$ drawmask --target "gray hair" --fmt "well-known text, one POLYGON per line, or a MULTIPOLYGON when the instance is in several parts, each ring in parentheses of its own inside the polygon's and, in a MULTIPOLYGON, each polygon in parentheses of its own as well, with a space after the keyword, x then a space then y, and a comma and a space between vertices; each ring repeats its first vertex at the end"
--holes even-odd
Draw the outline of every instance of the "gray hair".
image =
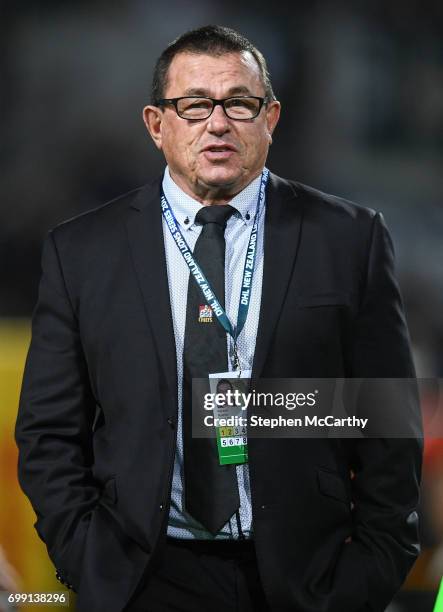
POLYGON ((234 30, 226 27, 214 25, 208 25, 203 27, 186 32, 169 44, 157 60, 154 71, 151 90, 151 103, 156 104, 164 95, 168 80, 168 71, 173 58, 179 53, 185 52, 218 56, 228 53, 239 53, 247 51, 251 53, 258 65, 265 90, 265 96, 270 100, 276 100, 272 87, 266 61, 262 53, 245 37, 234 30))

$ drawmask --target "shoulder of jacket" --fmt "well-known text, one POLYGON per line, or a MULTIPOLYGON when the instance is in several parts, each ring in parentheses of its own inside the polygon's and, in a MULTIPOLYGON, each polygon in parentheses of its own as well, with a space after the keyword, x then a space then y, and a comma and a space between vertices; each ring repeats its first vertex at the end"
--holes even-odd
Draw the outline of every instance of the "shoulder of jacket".
POLYGON ((348 199, 325 192, 313 187, 294 180, 282 178, 272 173, 272 183, 280 192, 292 190, 293 197, 297 203, 302 202, 306 212, 311 212, 312 214, 323 213, 333 216, 338 216, 359 221, 372 223, 373 219, 378 213, 373 208, 361 205, 348 199))
POLYGON ((104 231, 108 228, 118 225, 121 220, 130 206, 146 193, 150 193, 158 184, 158 178, 156 180, 145 184, 115 198, 105 203, 62 221, 50 230, 55 238, 61 239, 65 236, 72 235, 85 232, 104 231))

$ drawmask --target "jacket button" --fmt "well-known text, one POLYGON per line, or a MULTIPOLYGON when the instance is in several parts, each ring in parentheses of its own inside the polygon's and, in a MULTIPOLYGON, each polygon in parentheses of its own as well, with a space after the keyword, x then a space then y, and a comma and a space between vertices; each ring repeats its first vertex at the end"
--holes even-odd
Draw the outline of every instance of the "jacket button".
POLYGON ((265 510, 266 509, 266 505, 264 504, 262 504, 261 507, 262 510, 265 510))
POLYGON ((176 428, 175 427, 175 425, 174 421, 172 417, 168 417, 167 420, 167 422, 171 428, 172 429, 176 428))
POLYGON ((162 511, 164 507, 163 503, 162 505, 161 503, 159 506, 160 511, 162 511))

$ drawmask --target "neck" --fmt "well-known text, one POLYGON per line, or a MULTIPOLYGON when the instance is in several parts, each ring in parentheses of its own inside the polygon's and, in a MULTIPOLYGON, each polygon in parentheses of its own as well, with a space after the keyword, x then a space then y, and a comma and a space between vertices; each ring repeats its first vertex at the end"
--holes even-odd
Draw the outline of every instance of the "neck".
POLYGON ((218 205, 223 205, 227 204, 251 182, 260 175, 261 171, 257 172, 255 175, 242 185, 231 185, 209 186, 197 182, 191 185, 170 169, 169 170, 170 176, 177 186, 194 199, 205 206, 218 205))

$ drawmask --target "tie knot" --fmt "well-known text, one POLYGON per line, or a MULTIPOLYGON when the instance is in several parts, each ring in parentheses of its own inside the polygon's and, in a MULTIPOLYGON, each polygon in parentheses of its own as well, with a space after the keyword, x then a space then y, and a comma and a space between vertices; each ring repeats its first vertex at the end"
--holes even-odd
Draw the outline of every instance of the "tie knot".
POLYGON ((197 214, 195 220, 196 224, 205 225, 209 223, 214 223, 222 227, 223 231, 226 227, 226 224, 229 217, 233 214, 235 210, 232 206, 228 205, 208 205, 202 207, 197 214))

